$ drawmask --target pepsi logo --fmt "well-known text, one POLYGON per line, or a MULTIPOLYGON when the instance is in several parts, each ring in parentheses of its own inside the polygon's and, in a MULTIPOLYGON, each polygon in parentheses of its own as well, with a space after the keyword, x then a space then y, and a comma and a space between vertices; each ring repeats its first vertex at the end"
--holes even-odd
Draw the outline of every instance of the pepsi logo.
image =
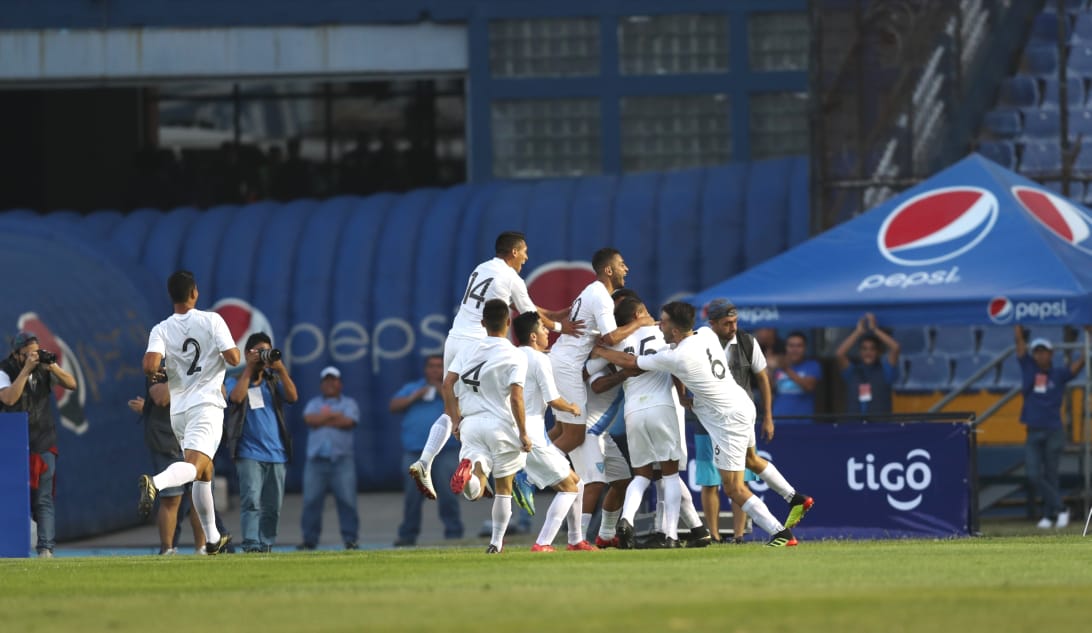
MULTIPOLYGON (((276 347, 276 340, 269 320, 259 309, 239 298, 230 297, 219 300, 212 306, 211 311, 215 312, 223 318, 241 354, 245 357, 245 352, 243 348, 247 339, 254 333, 261 332, 268 334, 276 347)), ((243 370, 244 362, 236 366, 227 368, 229 375, 243 370)))
MULTIPOLYGON (((525 278, 529 294, 535 305, 550 310, 558 310, 568 308, 576 297, 597 277, 589 262, 556 260, 540 265, 525 278)), ((551 333, 551 343, 558 335, 551 333)))
POLYGON ((1003 296, 998 296, 989 301, 987 309, 990 320, 997 324, 1002 325, 1011 322, 1014 314, 1014 306, 1011 300, 1003 296))
POLYGON ((1014 186, 1012 190, 1013 194, 1030 215, 1052 234, 1068 244, 1088 254, 1092 254, 1092 227, 1092 219, 1082 210, 1067 200, 1049 192, 1025 186, 1014 186))
POLYGON ((990 191, 974 187, 950 187, 930 191, 916 196, 905 202, 888 215, 881 227, 877 237, 877 245, 882 255, 891 262, 906 266, 930 265, 956 257, 972 249, 988 235, 996 222, 998 214, 998 201, 990 191))
POLYGON ((58 365, 75 378, 77 385, 76 390, 70 391, 59 385, 53 387, 62 426, 81 436, 89 429, 89 422, 85 413, 86 393, 86 383, 82 366, 70 347, 59 337, 33 312, 26 312, 17 319, 17 330, 33 333, 38 338, 39 348, 56 353, 58 365))

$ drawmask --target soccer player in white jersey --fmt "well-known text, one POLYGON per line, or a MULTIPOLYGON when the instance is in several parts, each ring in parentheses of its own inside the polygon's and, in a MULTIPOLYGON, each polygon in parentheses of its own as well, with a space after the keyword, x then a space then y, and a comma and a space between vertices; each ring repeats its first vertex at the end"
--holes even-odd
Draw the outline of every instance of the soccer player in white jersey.
POLYGON ((485 302, 482 321, 488 335, 474 348, 466 348, 452 362, 445 377, 443 388, 446 410, 452 421, 452 432, 462 442, 459 465, 451 480, 451 491, 473 501, 479 498, 486 487, 488 476, 492 473, 496 485, 492 511, 492 537, 487 553, 500 553, 503 548, 503 540, 512 512, 512 490, 514 476, 524 465, 533 443, 527 433, 523 394, 527 370, 527 358, 507 338, 510 321, 509 305, 502 300, 492 299, 485 302))
MULTIPOLYGON (((738 330, 738 312, 734 304, 724 298, 711 301, 707 308, 710 329, 717 335, 724 348, 730 373, 749 395, 750 376, 756 380, 764 402, 764 418, 762 424, 762 435, 766 441, 773 441, 775 428, 772 413, 772 392, 766 370, 767 366, 765 356, 756 341, 751 337, 749 346, 741 344, 740 339, 749 335, 738 330), (750 371, 746 372, 743 367, 749 367, 750 371)), ((798 492, 780 472, 776 466, 757 454, 753 435, 747 450, 745 467, 762 480, 777 494, 789 503, 790 511, 784 525, 791 529, 797 525, 814 504, 813 498, 798 492)), ((739 520, 734 525, 735 538, 739 540, 742 534, 739 520)), ((719 497, 715 488, 710 496, 719 510, 719 497)), ((706 494, 703 487, 703 507, 706 507, 706 494)))
POLYGON ((568 517, 568 551, 592 551, 598 549, 585 540, 581 519, 584 484, 571 468, 565 455, 547 440, 545 426, 546 405, 578 415, 580 411, 576 406, 560 397, 553 379, 549 357, 543 352, 549 344, 548 333, 537 312, 526 312, 513 321, 514 334, 528 362, 527 375, 524 388, 526 427, 533 446, 527 457, 525 471, 530 482, 539 489, 554 488, 557 492, 549 508, 537 539, 530 551, 537 552, 554 552, 552 544, 563 521, 568 517))
POLYGON ((721 476, 723 485, 734 506, 749 514, 756 524, 772 536, 766 545, 774 547, 791 546, 798 544, 790 530, 778 521, 759 497, 754 496, 743 481, 747 447, 754 443, 755 407, 750 398, 730 375, 719 338, 708 326, 693 331, 695 315, 694 306, 681 302, 671 302, 662 307, 660 328, 666 342, 674 344, 674 349, 663 349, 652 355, 634 356, 604 347, 597 347, 597 354, 618 366, 627 369, 656 370, 674 374, 694 393, 693 410, 708 431, 714 447, 714 462, 721 476))
MULTIPOLYGON (((498 299, 522 313, 530 311, 539 313, 548 328, 561 333, 578 334, 582 331, 580 324, 568 321, 568 310, 550 311, 536 307, 531 300, 525 283, 519 274, 528 257, 526 238, 522 233, 510 231, 499 234, 495 242, 495 257, 478 265, 470 275, 452 326, 445 341, 443 362, 445 372, 463 349, 476 346, 486 335, 486 330, 482 325, 484 303, 492 299, 498 299)), ((436 499, 436 492, 431 479, 431 467, 435 458, 451 436, 453 422, 445 412, 434 422, 419 460, 409 467, 409 473, 424 496, 430 499, 436 499)))
POLYGON ((205 552, 213 555, 222 552, 232 537, 217 530, 212 492, 213 465, 212 460, 221 441, 226 402, 223 387, 227 364, 234 366, 240 362, 240 352, 220 314, 194 309, 199 295, 193 275, 190 271, 177 271, 168 278, 167 288, 174 306, 174 314, 152 328, 142 366, 145 374, 154 381, 162 380, 164 372, 170 394, 172 427, 184 452, 184 461, 174 463, 156 476, 140 475, 140 496, 138 507, 141 516, 148 517, 160 489, 179 487, 192 482, 192 500, 206 537, 205 552), (159 369, 165 360, 165 370, 159 369))
MULTIPOLYGON (((598 340, 608 346, 616 345, 642 326, 655 324, 651 316, 636 320, 620 328, 616 326, 614 315, 614 302, 611 295, 614 290, 623 287, 628 269, 619 251, 609 247, 598 250, 593 256, 592 265, 598 278, 586 287, 572 304, 570 319, 583 321, 585 332, 577 336, 563 334, 554 344, 551 354, 555 380, 561 396, 586 411, 587 389, 583 376, 585 362, 598 340)), ((563 411, 554 410, 561 432, 555 442, 559 449, 569 454, 575 470, 585 483, 606 483, 603 473, 595 467, 596 455, 580 450, 587 435, 587 415, 573 415, 563 411)))

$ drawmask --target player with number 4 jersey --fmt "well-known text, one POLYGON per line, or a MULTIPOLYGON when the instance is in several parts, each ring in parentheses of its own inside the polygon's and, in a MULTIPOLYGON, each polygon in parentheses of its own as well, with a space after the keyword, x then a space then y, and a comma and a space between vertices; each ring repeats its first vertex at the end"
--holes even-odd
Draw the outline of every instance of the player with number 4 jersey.
MULTIPOLYGON (((579 324, 567 320, 568 310, 550 311, 536 307, 530 299, 526 284, 519 274, 528 259, 528 250, 525 235, 512 231, 499 234, 495 243, 495 257, 478 265, 471 274, 461 297, 457 313, 445 343, 443 359, 445 374, 453 361, 464 349, 476 347, 486 336, 486 330, 482 323, 485 302, 496 299, 521 312, 537 312, 547 327, 557 332, 578 334, 582 331, 579 324)), ((433 424, 419 460, 409 466, 409 473, 423 495, 430 499, 436 499, 436 492, 431 479, 432 462, 451 436, 451 421, 447 414, 441 414, 433 424)))
POLYGON ((144 518, 150 514, 159 490, 193 483, 191 495, 207 539, 205 550, 209 555, 222 552, 232 535, 219 533, 216 527, 211 486, 213 471, 212 460, 221 441, 226 402, 223 387, 227 365, 238 365, 241 355, 222 317, 215 313, 194 309, 199 295, 196 283, 190 271, 178 271, 169 278, 167 286, 174 305, 174 314, 153 328, 142 364, 145 374, 154 381, 167 380, 171 401, 171 425, 184 453, 184 461, 174 463, 154 477, 142 474, 139 480, 140 496, 137 509, 144 518))

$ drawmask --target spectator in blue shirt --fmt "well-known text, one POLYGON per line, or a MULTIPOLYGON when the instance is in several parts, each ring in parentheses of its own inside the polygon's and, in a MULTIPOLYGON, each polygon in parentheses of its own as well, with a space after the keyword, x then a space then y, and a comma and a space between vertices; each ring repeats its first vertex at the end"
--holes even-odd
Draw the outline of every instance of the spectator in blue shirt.
MULTIPOLYGON (((1026 425, 1025 470, 1033 490, 1042 500, 1042 517, 1037 525, 1039 529, 1064 528, 1069 524, 1069 513, 1062 503, 1059 481, 1059 462, 1066 439, 1061 417, 1061 408, 1067 382, 1076 376, 1084 366, 1084 358, 1082 354, 1068 366, 1054 366, 1053 361, 1053 345, 1046 338, 1035 338, 1027 345, 1022 325, 1014 328, 1016 355, 1021 368, 1023 403, 1019 420, 1026 425)), ((1092 329, 1086 325, 1086 330, 1092 336, 1092 329)))
POLYGON ((354 453, 354 430, 359 421, 359 409, 356 400, 342 394, 341 372, 338 368, 329 365, 320 372, 320 389, 322 395, 312 398, 305 407, 304 419, 309 428, 307 454, 303 480, 303 505, 301 521, 303 542, 298 549, 311 550, 316 548, 319 540, 325 496, 329 491, 335 497, 342 540, 346 549, 358 549, 359 523, 357 507, 356 471, 354 453))
POLYGON ((224 382, 228 395, 228 409, 225 415, 225 437, 230 455, 234 459, 240 487, 240 522, 243 535, 242 550, 247 553, 269 552, 275 544, 283 500, 286 463, 292 458, 292 443, 282 409, 283 403, 291 404, 298 400, 297 389, 277 351, 273 349, 271 339, 265 332, 257 332, 248 337, 244 347, 246 364, 239 376, 229 378, 224 382))
MULTIPOLYGON (((440 391, 444 376, 442 355, 433 355, 425 358, 424 378, 405 384, 393 397, 388 408, 393 413, 404 414, 401 425, 401 437, 403 452, 402 467, 405 472, 418 458, 428 438, 432 423, 445 411, 440 391)), ((403 521, 399 528, 395 547, 414 546, 420 533, 421 521, 421 507, 425 497, 419 493, 414 480, 405 477, 403 521)), ((445 538, 462 538, 463 532, 458 496, 441 492, 437 497, 440 518, 444 525, 445 538)), ((449 440, 433 462, 432 473, 442 481, 449 480, 457 468, 459 451, 455 442, 449 440)))
POLYGON ((817 361, 805 358, 807 343, 806 334, 795 330, 785 338, 785 354, 776 367, 772 366, 773 358, 769 359, 773 375, 773 384, 776 394, 773 400, 773 414, 775 418, 799 416, 809 416, 815 414, 815 391, 822 374, 820 365, 817 361))
POLYGON ((851 413, 874 414, 890 414, 893 408, 892 387, 898 377, 899 343, 877 326, 874 314, 866 313, 859 321, 855 330, 841 343, 836 352, 837 362, 847 386, 846 412, 851 413), (854 344, 858 344, 859 359, 850 359, 848 355, 854 344), (881 354, 885 346, 887 354, 881 354))

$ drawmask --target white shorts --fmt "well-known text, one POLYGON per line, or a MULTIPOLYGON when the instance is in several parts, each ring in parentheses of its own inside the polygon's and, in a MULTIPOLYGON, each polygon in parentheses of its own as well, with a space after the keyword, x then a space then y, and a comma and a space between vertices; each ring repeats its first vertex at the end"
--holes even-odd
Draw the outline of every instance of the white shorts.
POLYGON ((540 489, 544 489, 556 485, 569 476, 571 469, 568 461, 561 450, 552 445, 546 446, 534 446, 526 459, 525 470, 530 482, 540 489))
POLYGON ((481 339, 453 336, 449 335, 444 342, 443 363, 445 377, 449 368, 458 354, 468 347, 476 347, 481 343, 481 339))
POLYGON ((616 443, 609 435, 605 434, 597 436, 589 434, 585 436, 585 441, 569 454, 575 472, 586 483, 608 483, 621 480, 629 479, 631 475, 629 466, 616 443))
POLYGON ((708 431, 713 450, 713 462, 717 469, 733 472, 741 472, 745 470, 746 455, 748 447, 755 445, 755 416, 753 408, 739 408, 734 410, 729 418, 715 421, 711 424, 704 424, 708 431))
POLYGON ((572 368, 559 364, 553 364, 553 375, 560 396, 567 401, 578 406, 581 412, 579 416, 574 416, 570 413, 553 409, 556 420, 568 424, 576 424, 585 425, 587 418, 586 410, 587 400, 587 386, 583 378, 583 368, 572 368))
POLYGON ((680 445, 680 440, 677 414, 673 406, 652 406, 625 415, 626 437, 628 445, 631 464, 636 467, 667 461, 679 461, 685 459, 685 454, 680 445))
POLYGON ((225 409, 213 405, 201 404, 190 408, 178 414, 171 414, 171 425, 175 436, 183 450, 194 450, 206 455, 209 459, 213 459, 222 440, 225 409))
POLYGON ((486 476, 492 473, 495 478, 505 477, 515 474, 524 467, 527 454, 522 451, 516 427, 511 423, 484 416, 473 416, 460 421, 460 460, 467 459, 474 463, 480 463, 486 476))

